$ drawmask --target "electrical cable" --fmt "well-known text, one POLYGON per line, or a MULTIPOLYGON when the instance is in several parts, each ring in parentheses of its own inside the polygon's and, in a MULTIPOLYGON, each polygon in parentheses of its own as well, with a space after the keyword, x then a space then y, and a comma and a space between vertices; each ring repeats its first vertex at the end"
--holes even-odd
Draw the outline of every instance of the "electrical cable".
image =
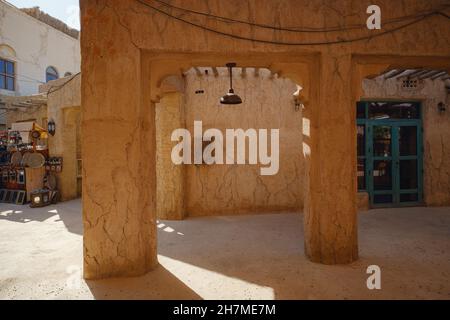
MULTIPOLYGON (((168 3, 164 1, 158 0, 152 0, 158 3, 169 8, 189 13, 208 17, 223 21, 251 25, 249 26, 270 29, 278 31, 283 31, 303 33, 317 33, 338 32, 356 29, 365 28, 367 24, 358 24, 346 26, 338 26, 326 28, 302 27, 279 27, 268 25, 269 24, 254 23, 247 21, 221 16, 216 15, 177 6, 168 3)), ((431 10, 420 12, 410 15, 391 19, 384 22, 383 25, 388 25, 395 23, 422 17, 433 12, 438 12, 443 9, 450 7, 448 4, 444 4, 438 9, 431 10)))
POLYGON ((445 12, 439 11, 439 15, 440 15, 450 20, 450 15, 446 14, 445 12))
POLYGON ((61 85, 57 86, 52 86, 48 89, 47 94, 47 96, 62 89, 63 88, 75 78, 82 73, 80 72, 78 72, 78 73, 74 75, 67 81, 61 85), (53 90, 51 89, 56 88, 53 90))
POLYGON ((254 39, 225 32, 221 31, 198 24, 173 15, 159 8, 157 8, 146 2, 141 0, 135 0, 143 5, 148 7, 153 10, 169 17, 170 18, 180 21, 192 26, 214 33, 236 39, 257 42, 261 43, 278 45, 295 46, 303 46, 326 45, 339 44, 350 43, 360 41, 367 40, 375 38, 401 30, 418 23, 424 20, 429 17, 441 13, 437 12, 432 12, 408 23, 402 25, 373 35, 360 37, 351 39, 343 39, 331 41, 311 42, 304 42, 300 43, 294 42, 283 42, 259 39, 254 39))
POLYGON ((14 73, 16 74, 10 75, 12 74, 1 73, 0 76, 11 77, 9 78, 13 77, 15 78, 19 81, 26 82, 34 82, 44 84, 45 82, 32 78, 31 77, 20 74, 14 73), (23 79, 18 79, 19 78, 25 78, 23 79), (28 80, 23 80, 26 79, 28 80))
MULTIPOLYGON (((18 77, 16 76, 31 80, 32 81, 39 82, 37 83, 45 84, 45 82, 36 79, 25 75, 19 74, 16 73, 15 76, 18 77)), ((20 81, 24 81, 26 80, 22 80, 20 81)))

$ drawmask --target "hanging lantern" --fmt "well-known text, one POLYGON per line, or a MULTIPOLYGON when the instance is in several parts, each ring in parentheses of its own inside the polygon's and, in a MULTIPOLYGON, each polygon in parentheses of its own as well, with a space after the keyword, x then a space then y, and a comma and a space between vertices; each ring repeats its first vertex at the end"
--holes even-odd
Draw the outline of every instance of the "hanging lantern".
POLYGON ((233 87, 233 75, 232 70, 235 66, 236 68, 236 63, 229 63, 225 66, 227 66, 229 70, 230 82, 230 88, 228 93, 220 99, 220 103, 224 105, 235 105, 242 104, 242 100, 239 96, 235 94, 233 87))
POLYGON ((56 125, 54 120, 50 120, 48 123, 47 128, 48 133, 52 136, 54 136, 56 132, 56 125))

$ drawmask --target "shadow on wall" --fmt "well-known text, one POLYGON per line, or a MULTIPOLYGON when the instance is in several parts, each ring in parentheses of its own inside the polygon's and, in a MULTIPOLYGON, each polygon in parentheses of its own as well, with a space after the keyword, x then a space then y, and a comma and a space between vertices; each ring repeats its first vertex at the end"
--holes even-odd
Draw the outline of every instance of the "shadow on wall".
POLYGON ((75 200, 58 204, 58 209, 53 205, 41 208, 31 208, 27 205, 22 206, 9 204, 0 204, 0 220, 5 220, 22 223, 43 222, 53 217, 58 216, 58 219, 53 222, 63 222, 68 231, 75 234, 82 235, 83 233, 81 209, 81 204, 79 200, 75 200))
POLYGON ((112 279, 93 281, 86 281, 89 288, 95 299, 104 300, 115 300, 119 299, 134 300, 199 300, 202 298, 165 268, 160 265, 155 270, 142 277, 119 279, 112 279))

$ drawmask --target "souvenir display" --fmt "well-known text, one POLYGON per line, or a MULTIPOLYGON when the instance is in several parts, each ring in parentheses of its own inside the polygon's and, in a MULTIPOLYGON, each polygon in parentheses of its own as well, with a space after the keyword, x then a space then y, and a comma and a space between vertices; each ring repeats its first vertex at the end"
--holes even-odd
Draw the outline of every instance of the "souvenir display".
POLYGON ((13 153, 11 157, 11 163, 13 166, 17 166, 21 164, 22 160, 22 153, 19 151, 17 151, 13 153))
POLYGON ((27 161, 28 166, 31 168, 39 168, 44 166, 45 162, 45 157, 40 153, 31 153, 27 161))
POLYGON ((63 158, 61 157, 50 157, 46 162, 46 169, 47 171, 56 172, 61 172, 62 170, 63 158))
POLYGON ((25 152, 22 157, 22 161, 21 165, 25 167, 26 166, 28 166, 28 161, 31 154, 30 152, 25 152))
POLYGON ((45 181, 44 186, 50 190, 56 190, 57 188, 57 180, 55 175, 53 174, 48 174, 45 179, 45 181))
POLYGON ((31 202, 31 207, 41 207, 49 205, 59 199, 59 193, 57 190, 57 179, 55 175, 62 172, 63 157, 49 157, 47 141, 49 135, 45 129, 33 122, 19 122, 12 125, 12 130, 4 131, 0 131, 0 202, 23 205, 31 202))

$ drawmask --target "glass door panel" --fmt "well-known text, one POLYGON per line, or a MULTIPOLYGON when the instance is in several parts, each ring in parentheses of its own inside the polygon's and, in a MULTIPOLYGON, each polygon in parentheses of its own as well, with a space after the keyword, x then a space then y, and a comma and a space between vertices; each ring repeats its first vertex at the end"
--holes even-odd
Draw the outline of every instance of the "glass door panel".
POLYGON ((375 191, 393 191, 393 184, 392 165, 392 161, 374 161, 373 178, 373 186, 375 191))
POLYGON ((372 142, 373 152, 371 153, 372 159, 372 176, 371 178, 374 204, 391 204, 395 201, 394 192, 393 157, 392 159, 394 142, 393 127, 390 125, 374 125, 372 128, 372 142))
POLYGON ((417 160, 401 160, 399 165, 400 179, 400 190, 407 190, 418 189, 418 177, 417 160))
POLYGON ((366 133, 366 125, 357 125, 357 157, 358 155, 357 164, 357 174, 358 186, 358 190, 365 190, 367 186, 366 185, 366 138, 367 140, 366 133))
POLYGON ((359 102, 357 108, 357 145, 358 167, 357 171, 359 191, 368 191, 373 206, 403 206, 420 204, 423 200, 423 162, 421 108, 420 102, 408 102, 383 101, 379 102, 359 102))
POLYGON ((358 190, 365 190, 366 188, 366 160, 364 159, 358 159, 357 172, 358 190))
POLYGON ((391 204, 394 202, 393 195, 391 194, 375 194, 374 197, 374 203, 379 205, 386 204, 391 204))
POLYGON ((403 126, 399 127, 399 144, 400 156, 417 156, 417 126, 403 126))
POLYGON ((358 125, 357 128, 357 156, 360 157, 365 157, 366 151, 366 138, 365 129, 366 131, 365 125, 358 125))
POLYGON ((373 126, 373 157, 390 157, 392 154, 392 126, 373 126))
POLYGON ((400 203, 417 202, 419 202, 419 195, 416 193, 412 194, 401 194, 400 197, 400 203))
POLYGON ((421 201, 421 157, 419 157, 420 153, 419 136, 420 127, 417 125, 399 125, 398 128, 399 135, 398 140, 398 146, 399 154, 397 159, 398 167, 399 200, 400 204, 416 203, 421 201))

